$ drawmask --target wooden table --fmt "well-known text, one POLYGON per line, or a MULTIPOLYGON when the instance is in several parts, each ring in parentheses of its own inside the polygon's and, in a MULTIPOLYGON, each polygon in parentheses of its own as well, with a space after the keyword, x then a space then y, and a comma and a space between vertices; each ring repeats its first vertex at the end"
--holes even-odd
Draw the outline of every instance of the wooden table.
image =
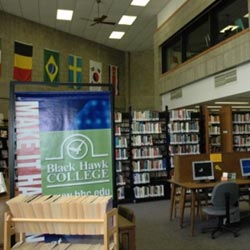
MULTIPOLYGON (((174 201, 174 195, 175 197, 177 187, 181 187, 181 210, 180 219, 179 223, 181 228, 183 226, 184 212, 185 205, 185 201, 187 190, 190 190, 191 194, 191 211, 190 215, 191 225, 191 235, 194 236, 195 226, 195 212, 196 194, 197 190, 203 189, 204 190, 213 188, 216 184, 220 183, 220 181, 216 182, 215 181, 205 182, 193 182, 195 181, 189 182, 180 182, 173 180, 168 180, 171 184, 172 188, 171 193, 171 198, 170 215, 170 219, 171 219, 173 215, 174 201)), ((237 179, 232 181, 236 182, 239 185, 250 185, 250 179, 237 179)))

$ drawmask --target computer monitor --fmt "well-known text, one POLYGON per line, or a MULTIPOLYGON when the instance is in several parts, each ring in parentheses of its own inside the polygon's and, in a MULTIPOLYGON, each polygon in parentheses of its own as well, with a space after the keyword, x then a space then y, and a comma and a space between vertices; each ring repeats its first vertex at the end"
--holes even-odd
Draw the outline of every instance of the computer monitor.
POLYGON ((242 158, 244 159, 240 159, 240 163, 241 171, 243 177, 250 177, 250 158, 242 158))
POLYGON ((196 181, 207 181, 214 180, 214 171, 213 162, 208 160, 204 161, 194 161, 192 162, 192 166, 193 180, 196 181))

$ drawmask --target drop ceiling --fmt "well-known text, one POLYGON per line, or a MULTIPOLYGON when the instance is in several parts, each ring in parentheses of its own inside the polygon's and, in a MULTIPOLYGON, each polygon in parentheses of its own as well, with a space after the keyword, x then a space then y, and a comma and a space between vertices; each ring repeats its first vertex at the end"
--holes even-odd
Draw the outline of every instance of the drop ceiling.
POLYGON ((98 9, 96 0, 0 0, 0 10, 40 24, 74 35, 123 51, 138 51, 152 48, 153 44, 153 34, 157 27, 157 15, 167 4, 170 0, 151 0, 146 7, 131 6, 130 4, 132 0, 101 0, 99 7, 99 14, 108 16, 105 21, 115 22, 115 25, 99 24, 91 26, 91 21, 82 20, 81 18, 93 19, 98 16, 98 9), (69 9, 74 11, 73 17, 72 21, 66 21, 56 20, 56 13, 58 8, 63 9, 69 9), (122 25, 117 24, 122 15, 134 15, 138 17, 132 26, 122 25), (118 31, 124 31, 126 32, 124 36, 121 40, 113 40, 109 39, 109 36, 113 30, 118 31))

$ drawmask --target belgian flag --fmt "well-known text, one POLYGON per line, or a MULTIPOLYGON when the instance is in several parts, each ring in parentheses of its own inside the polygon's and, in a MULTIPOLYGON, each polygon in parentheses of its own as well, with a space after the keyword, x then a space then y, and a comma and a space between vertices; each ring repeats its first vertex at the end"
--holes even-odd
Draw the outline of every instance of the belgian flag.
POLYGON ((28 44, 26 44, 19 42, 15 41, 14 54, 14 65, 13 76, 14 80, 23 81, 31 81, 32 71, 32 62, 33 46, 28 44))

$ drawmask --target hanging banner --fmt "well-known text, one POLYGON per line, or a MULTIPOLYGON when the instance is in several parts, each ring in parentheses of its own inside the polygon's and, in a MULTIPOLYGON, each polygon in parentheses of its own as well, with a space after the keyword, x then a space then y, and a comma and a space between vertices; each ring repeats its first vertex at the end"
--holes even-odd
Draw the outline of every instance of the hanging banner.
POLYGON ((113 177, 112 162, 113 154, 112 145, 111 92, 107 91, 97 92, 62 92, 16 93, 16 154, 17 189, 20 193, 31 194, 39 194, 88 195, 113 195, 113 177))

